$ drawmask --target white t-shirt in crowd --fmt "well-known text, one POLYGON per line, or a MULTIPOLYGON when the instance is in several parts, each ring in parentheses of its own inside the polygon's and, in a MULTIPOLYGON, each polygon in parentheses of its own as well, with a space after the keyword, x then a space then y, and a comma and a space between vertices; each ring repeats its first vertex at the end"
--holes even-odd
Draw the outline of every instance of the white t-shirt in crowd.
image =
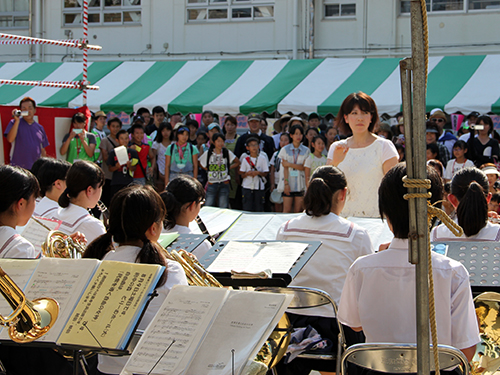
MULTIPOLYGON (((251 166, 247 159, 248 157, 258 171, 263 172, 269 172, 268 161, 267 157, 262 156, 262 153, 255 158, 249 156, 243 157, 241 161, 240 172, 246 172, 254 170, 251 166)), ((247 189, 254 190, 264 190, 265 186, 265 179, 260 176, 256 176, 252 177, 248 176, 243 179, 242 183, 242 187, 247 189)))
POLYGON ((466 159, 464 163, 458 163, 457 164, 456 159, 453 159, 449 160, 446 166, 443 178, 449 180, 451 180, 455 174, 456 173, 460 170, 467 167, 474 167, 474 163, 470 160, 466 159))
MULTIPOLYGON (((144 330, 152 320, 174 285, 188 285, 186 277, 181 265, 174 261, 167 259, 167 278, 166 283, 156 289, 158 296, 152 299, 139 325, 138 329, 144 330)), ((119 374, 130 357, 126 356, 119 357, 102 355, 100 353, 98 357, 99 361, 98 368, 101 372, 108 374, 119 374)), ((136 263, 136 258, 142 248, 134 246, 119 246, 113 251, 108 252, 102 260, 120 261, 130 263, 136 263)))
POLYGON ((152 145, 152 149, 156 150, 157 158, 157 163, 159 172, 163 175, 165 174, 165 156, 166 150, 168 146, 164 146, 161 142, 158 142, 154 141, 152 145))
POLYGON ((33 245, 27 240, 20 235, 15 229, 8 226, 0 226, 0 258, 38 258, 42 255, 37 253, 33 245))
POLYGON ((323 155, 319 158, 317 157, 312 153, 310 153, 304 164, 305 167, 310 169, 310 175, 312 175, 317 168, 321 166, 326 165, 327 161, 327 157, 323 155))
POLYGON ((213 150, 207 167, 207 160, 209 151, 204 152, 199 158, 199 162, 202 167, 207 168, 208 182, 211 183, 218 183, 223 182, 231 180, 230 179, 229 169, 231 164, 236 157, 232 151, 228 150, 228 154, 229 160, 223 157, 223 152, 220 154, 216 154, 215 150, 213 150))
MULTIPOLYGON (((416 323, 415 266, 408 262, 408 240, 394 239, 386 250, 359 258, 354 263, 349 270, 342 293, 339 308, 339 319, 342 323, 351 327, 362 327, 367 343, 379 342, 388 343, 416 343, 416 323)), ((433 252, 432 261, 435 295, 436 320, 439 343, 462 349, 468 348, 480 342, 477 320, 471 293, 468 272, 462 264, 452 259, 433 252)))

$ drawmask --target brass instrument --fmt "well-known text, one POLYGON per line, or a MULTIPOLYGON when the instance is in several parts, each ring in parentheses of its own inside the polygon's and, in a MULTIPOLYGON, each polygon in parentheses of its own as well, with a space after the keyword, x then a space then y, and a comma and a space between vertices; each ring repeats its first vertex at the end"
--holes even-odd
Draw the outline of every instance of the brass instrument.
POLYGON ((57 318, 59 311, 59 306, 58 302, 51 298, 40 298, 32 301, 28 300, 23 292, 7 274, 0 267, 0 292, 5 298, 14 311, 6 318, 0 315, 0 324, 4 326, 8 327, 9 336, 14 342, 21 343, 27 343, 35 340, 47 333, 54 324, 57 318))
POLYGON ((85 250, 85 247, 77 241, 74 240, 70 237, 64 233, 60 231, 50 231, 47 236, 46 241, 42 245, 42 251, 43 255, 47 257, 66 258, 79 259, 82 255, 85 250))
POLYGON ((96 206, 102 214, 103 222, 105 227, 108 228, 109 216, 110 216, 108 208, 107 208, 101 200, 99 200, 96 206))
POLYGON ((175 260, 180 263, 184 270, 186 274, 188 281, 189 285, 194 286, 222 287, 223 287, 209 272, 205 270, 201 264, 193 257, 185 251, 181 249, 178 253, 176 250, 172 250, 169 254, 175 260))

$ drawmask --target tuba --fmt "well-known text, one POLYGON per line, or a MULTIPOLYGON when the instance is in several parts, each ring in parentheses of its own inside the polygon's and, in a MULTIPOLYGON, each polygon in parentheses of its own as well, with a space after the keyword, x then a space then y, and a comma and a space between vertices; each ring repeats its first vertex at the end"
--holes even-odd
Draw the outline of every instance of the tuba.
POLYGON ((66 258, 79 259, 82 255, 85 250, 85 247, 77 241, 75 241, 70 237, 64 233, 60 231, 50 231, 47 236, 46 241, 42 245, 42 252, 44 256, 49 257, 66 258))
POLYGON ((27 343, 35 340, 47 333, 54 324, 57 318, 59 311, 59 306, 58 302, 51 298, 42 298, 31 301, 27 299, 25 295, 8 275, 0 267, 0 292, 5 298, 14 311, 6 319, 0 314, 0 324, 4 326, 8 327, 9 336, 14 342, 21 343, 27 343))

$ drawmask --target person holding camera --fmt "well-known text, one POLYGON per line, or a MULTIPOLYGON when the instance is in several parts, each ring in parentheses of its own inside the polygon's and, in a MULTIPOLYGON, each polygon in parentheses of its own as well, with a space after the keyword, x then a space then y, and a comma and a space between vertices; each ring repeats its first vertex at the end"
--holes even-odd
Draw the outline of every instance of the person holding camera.
POLYGON ((80 160, 94 161, 94 154, 96 146, 96 139, 94 134, 86 131, 85 129, 86 125, 86 116, 82 113, 78 112, 72 116, 71 131, 64 136, 60 151, 61 155, 67 155, 67 161, 71 163, 80 160))
POLYGON ((476 167, 481 168, 482 165, 488 163, 497 163, 500 157, 500 149, 498 141, 490 136, 494 129, 491 117, 486 115, 483 115, 478 117, 476 124, 471 128, 470 137, 468 141, 468 158, 474 161, 476 167))
POLYGON ((4 134, 8 142, 12 144, 13 150, 11 158, 11 165, 22 167, 29 170, 35 161, 41 157, 46 156, 46 147, 50 144, 43 126, 38 123, 33 119, 36 112, 36 105, 35 100, 29 97, 25 97, 20 102, 20 109, 14 109, 12 112, 13 119, 8 124, 4 134))

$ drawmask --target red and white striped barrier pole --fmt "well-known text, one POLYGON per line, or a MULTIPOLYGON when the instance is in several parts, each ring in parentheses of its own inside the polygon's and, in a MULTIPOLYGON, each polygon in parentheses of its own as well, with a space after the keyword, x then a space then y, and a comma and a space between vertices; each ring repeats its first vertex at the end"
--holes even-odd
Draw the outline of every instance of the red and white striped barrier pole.
POLYGON ((87 79, 88 73, 88 51, 87 47, 88 43, 88 0, 84 0, 83 3, 83 81, 84 85, 83 92, 83 106, 87 106, 87 91, 86 86, 88 83, 87 79))
MULTIPOLYGON (((84 41, 72 40, 53 40, 36 38, 23 36, 19 36, 10 34, 0 33, 0 38, 4 38, 8 40, 0 40, 0 44, 44 44, 77 48, 84 49, 84 47, 88 49, 95 50, 100 50, 103 48, 101 46, 93 45, 88 45, 85 35, 84 37, 84 41)), ((88 19, 88 15, 86 18, 88 19)))
POLYGON ((27 86, 39 86, 43 87, 64 88, 86 90, 99 90, 99 86, 89 85, 84 85, 83 81, 63 81, 59 82, 51 81, 32 81, 10 80, 6 80, 0 79, 0 84, 14 85, 27 86))

